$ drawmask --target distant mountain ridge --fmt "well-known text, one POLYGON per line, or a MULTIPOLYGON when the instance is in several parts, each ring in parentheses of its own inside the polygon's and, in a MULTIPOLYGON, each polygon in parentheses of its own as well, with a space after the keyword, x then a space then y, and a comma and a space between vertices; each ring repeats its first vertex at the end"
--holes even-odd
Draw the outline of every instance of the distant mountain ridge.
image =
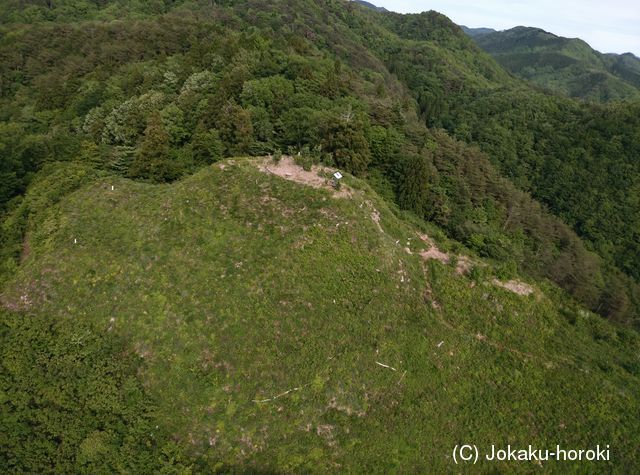
MULTIPOLYGON (((604 54, 597 51, 584 41, 578 38, 565 38, 539 28, 520 26, 507 30, 500 31, 490 28, 471 28, 460 24, 461 30, 506 69, 513 74, 547 90, 570 97, 598 102, 640 99, 640 59, 631 53, 617 54, 608 53, 604 54)), ((377 6, 365 0, 352 0, 357 3, 378 12, 389 12, 385 8, 377 6)))
POLYGON ((466 34, 470 37, 474 39, 488 34, 497 33, 498 31, 494 29, 481 27, 479 28, 472 28, 462 25, 460 27, 463 31, 466 34))
POLYGON ((640 99, 640 59, 631 53, 619 54, 603 54, 595 50, 583 40, 576 38, 565 38, 538 28, 519 26, 508 30, 482 34, 482 28, 472 29, 461 27, 481 48, 490 54, 504 67, 515 75, 547 89, 572 97, 604 102, 613 100, 640 99))
POLYGON ((383 7, 379 7, 371 3, 364 0, 351 0, 354 1, 354 2, 374 10, 381 12, 388 12, 388 10, 383 7))

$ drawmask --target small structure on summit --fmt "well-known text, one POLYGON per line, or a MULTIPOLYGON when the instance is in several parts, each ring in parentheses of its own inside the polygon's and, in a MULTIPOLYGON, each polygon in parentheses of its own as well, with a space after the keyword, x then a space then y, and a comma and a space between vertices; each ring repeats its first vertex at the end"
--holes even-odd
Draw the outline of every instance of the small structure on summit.
POLYGON ((336 190, 340 189, 341 184, 341 180, 344 176, 338 171, 337 171, 332 175, 332 179, 331 181, 332 185, 336 190))

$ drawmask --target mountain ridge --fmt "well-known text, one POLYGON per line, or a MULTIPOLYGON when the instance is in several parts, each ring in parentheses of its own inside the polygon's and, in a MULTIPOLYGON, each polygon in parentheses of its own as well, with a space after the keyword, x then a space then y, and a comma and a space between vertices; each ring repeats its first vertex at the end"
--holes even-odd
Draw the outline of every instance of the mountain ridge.
MULTIPOLYGON (((459 25, 463 32, 477 43, 481 48, 489 53, 503 66, 517 76, 555 92, 577 98, 600 101, 640 99, 640 59, 630 52, 621 54, 611 53, 602 53, 594 49, 580 38, 565 38, 537 27, 518 26, 500 31, 485 27, 471 28, 463 25, 459 25), (547 39, 547 43, 556 43, 545 47, 536 41, 536 36, 547 39), (563 57, 570 60, 583 61, 582 65, 571 64, 563 57), (535 68, 548 70, 539 74, 531 70, 535 68), (544 51, 546 55, 540 56, 540 51, 544 51), (508 42, 516 40, 515 45, 508 42)), ((354 0, 360 4, 377 12, 390 12, 367 1, 354 0)))
POLYGON ((388 12, 388 10, 387 9, 383 7, 379 7, 365 0, 351 0, 354 1, 354 2, 371 9, 380 12, 388 12))
POLYGON ((487 34, 496 33, 497 30, 490 28, 481 27, 475 28, 468 27, 463 25, 459 25, 463 32, 469 36, 473 38, 486 35, 487 34))
POLYGON ((611 53, 603 54, 593 49, 585 42, 578 38, 564 38, 539 28, 519 26, 508 30, 472 37, 478 45, 493 56, 497 61, 514 74, 539 85, 572 97, 603 101, 640 98, 640 60, 630 52, 620 55, 611 53))

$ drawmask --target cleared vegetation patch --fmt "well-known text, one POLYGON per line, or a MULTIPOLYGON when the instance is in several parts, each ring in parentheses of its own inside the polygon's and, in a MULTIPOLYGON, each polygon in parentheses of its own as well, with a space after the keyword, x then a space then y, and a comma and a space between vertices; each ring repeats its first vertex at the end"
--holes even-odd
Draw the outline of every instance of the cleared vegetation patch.
POLYGON ((296 164, 294 158, 290 156, 283 156, 277 163, 268 158, 258 160, 258 168, 263 172, 272 174, 288 180, 316 188, 321 188, 329 190, 337 197, 351 197, 352 191, 344 185, 337 191, 331 184, 331 177, 337 170, 332 168, 316 165, 312 165, 310 170, 306 170, 301 166, 296 164))

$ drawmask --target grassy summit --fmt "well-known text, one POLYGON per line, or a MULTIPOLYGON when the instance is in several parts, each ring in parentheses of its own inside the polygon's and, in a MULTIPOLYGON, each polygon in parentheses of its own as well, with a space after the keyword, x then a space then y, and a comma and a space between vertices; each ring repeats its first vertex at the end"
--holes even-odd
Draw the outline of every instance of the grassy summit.
MULTIPOLYGON (((37 181, 25 199, 29 217, 23 262, 3 288, 1 301, 14 315, 3 317, 3 373, 17 381, 20 367, 10 351, 26 339, 15 315, 45 316, 53 322, 78 322, 78 335, 56 337, 82 352, 78 365, 88 364, 91 337, 119 337, 125 347, 109 355, 117 361, 132 353, 137 369, 133 378, 152 402, 144 411, 152 431, 145 453, 165 438, 181 449, 183 466, 202 472, 213 469, 390 471, 454 470, 450 455, 455 444, 500 445, 587 448, 599 443, 611 445, 612 461, 605 469, 637 467, 640 402, 639 336, 580 309, 549 283, 517 282, 520 277, 503 273, 443 238, 440 231, 392 208, 363 182, 350 176, 339 195, 318 180, 315 187, 300 183, 261 160, 235 159, 218 163, 174 184, 151 185, 105 175, 86 177, 74 193, 56 197, 56 180, 84 173, 76 164, 48 171, 49 180, 37 181), (527 290, 521 295, 501 286, 527 290)), ((90 471, 132 470, 121 459, 127 447, 116 426, 79 429, 78 444, 69 449, 71 461, 58 459, 52 465, 90 471)), ((24 415, 13 388, 3 394, 6 421, 23 422, 24 415)), ((28 409, 37 415, 58 406, 55 394, 44 394, 28 409)), ((33 363, 46 375, 61 359, 54 354, 33 363)), ((35 426, 19 435, 35 444, 48 439, 35 426)), ((565 471, 571 463, 544 467, 565 471)), ((503 469, 528 469, 523 465, 503 465, 503 469)), ((176 463, 164 452, 164 463, 176 463)), ((113 392, 126 383, 115 381, 113 392)))

